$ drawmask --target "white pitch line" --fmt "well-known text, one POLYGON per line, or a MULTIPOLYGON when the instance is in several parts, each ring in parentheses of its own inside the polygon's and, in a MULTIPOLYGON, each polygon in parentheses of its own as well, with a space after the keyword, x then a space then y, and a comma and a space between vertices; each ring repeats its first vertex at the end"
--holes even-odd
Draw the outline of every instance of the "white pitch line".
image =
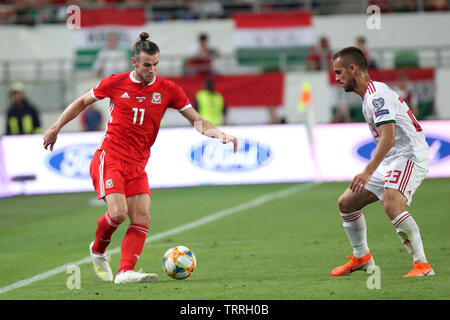
MULTIPOLYGON (((146 243, 153 241, 191 229, 195 228, 238 212, 259 206, 267 202, 277 199, 289 196, 300 191, 310 189, 319 184, 317 183, 304 183, 264 195, 247 202, 216 212, 204 217, 181 226, 170 229, 166 231, 155 234, 147 238, 146 243)), ((55 275, 66 271, 68 267, 75 265, 79 265, 91 262, 90 256, 84 258, 47 271, 29 278, 25 279, 4 287, 0 288, 0 294, 23 287, 27 286, 37 281, 46 279, 55 275)), ((108 254, 112 255, 120 252, 122 248, 118 247, 107 251, 108 254)))

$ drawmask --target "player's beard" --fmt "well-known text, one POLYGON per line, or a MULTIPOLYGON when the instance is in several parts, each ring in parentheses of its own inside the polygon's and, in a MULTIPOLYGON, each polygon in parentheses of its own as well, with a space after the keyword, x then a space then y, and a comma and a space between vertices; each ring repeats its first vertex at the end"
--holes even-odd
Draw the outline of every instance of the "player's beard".
POLYGON ((352 77, 352 78, 348 80, 348 82, 343 86, 345 87, 343 87, 346 92, 353 92, 355 90, 356 86, 356 82, 355 78, 352 77))
POLYGON ((143 83, 147 84, 153 81, 155 76, 154 73, 151 77, 149 76, 144 76, 144 74, 143 74, 136 69, 136 72, 139 77, 140 81, 145 82, 143 83))

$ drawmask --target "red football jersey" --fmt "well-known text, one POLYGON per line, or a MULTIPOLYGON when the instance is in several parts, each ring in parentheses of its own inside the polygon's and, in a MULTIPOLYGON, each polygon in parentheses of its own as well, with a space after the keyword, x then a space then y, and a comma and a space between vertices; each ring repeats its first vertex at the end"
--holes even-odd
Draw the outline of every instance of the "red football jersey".
POLYGON ((192 106, 183 90, 173 82, 157 76, 153 82, 145 86, 133 76, 133 71, 120 74, 113 74, 101 80, 91 91, 92 96, 98 100, 108 97, 110 98, 110 110, 111 116, 106 127, 106 133, 98 148, 109 152, 120 159, 145 166, 150 156, 150 148, 153 144, 157 136, 162 118, 167 108, 172 108, 182 111, 192 106))

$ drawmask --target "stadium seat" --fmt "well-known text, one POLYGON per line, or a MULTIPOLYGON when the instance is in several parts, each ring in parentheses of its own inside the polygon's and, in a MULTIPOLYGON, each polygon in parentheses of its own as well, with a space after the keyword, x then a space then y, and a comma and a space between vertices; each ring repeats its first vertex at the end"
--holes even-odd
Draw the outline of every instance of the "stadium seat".
POLYGON ((420 63, 419 62, 419 57, 416 51, 410 50, 403 50, 396 52, 394 59, 394 64, 395 68, 404 68, 419 67, 420 63))
POLYGON ((433 109, 433 101, 431 100, 429 101, 419 101, 418 106, 419 114, 417 115, 417 119, 420 120, 425 120, 434 114, 433 109))
POLYGON ((289 66, 294 65, 306 65, 306 59, 308 52, 307 46, 302 48, 288 49, 285 48, 281 49, 255 50, 251 50, 241 49, 237 51, 237 55, 238 61, 240 65, 253 66, 258 66, 262 68, 265 72, 274 71, 280 71, 280 66, 283 66, 284 63, 289 66), (281 61, 280 59, 284 54, 286 61, 281 61))

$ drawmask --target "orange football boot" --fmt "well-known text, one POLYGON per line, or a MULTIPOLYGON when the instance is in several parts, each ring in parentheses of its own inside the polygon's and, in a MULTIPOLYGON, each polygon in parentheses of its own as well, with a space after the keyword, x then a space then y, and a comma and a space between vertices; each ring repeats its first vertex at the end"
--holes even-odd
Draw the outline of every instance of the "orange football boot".
POLYGON ((409 277, 428 276, 435 275, 435 272, 427 262, 423 263, 415 261, 414 263, 413 261, 413 269, 407 274, 402 277, 409 277))
POLYGON ((331 275, 334 276, 344 276, 349 274, 354 271, 359 270, 359 269, 366 270, 370 267, 375 265, 374 260, 371 254, 367 253, 366 255, 360 258, 359 258, 352 256, 346 256, 351 259, 350 260, 350 261, 343 265, 337 267, 331 271, 331 275))

